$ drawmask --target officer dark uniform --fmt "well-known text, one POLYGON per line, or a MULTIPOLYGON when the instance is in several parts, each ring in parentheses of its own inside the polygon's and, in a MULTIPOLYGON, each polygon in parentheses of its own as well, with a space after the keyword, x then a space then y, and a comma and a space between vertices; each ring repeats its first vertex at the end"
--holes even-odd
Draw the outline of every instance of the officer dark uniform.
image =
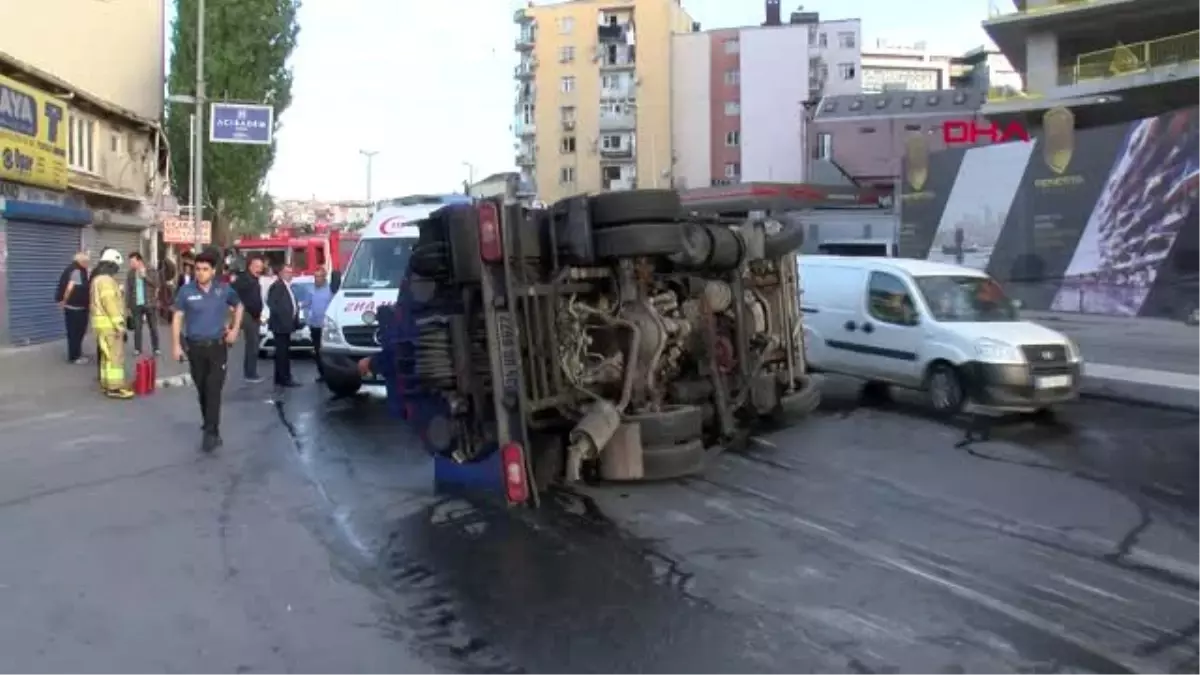
POLYGON ((219 433, 222 389, 225 381, 228 352, 231 342, 240 332, 241 304, 237 294, 229 285, 222 283, 216 278, 214 261, 206 260, 204 255, 197 258, 197 268, 207 263, 214 269, 206 288, 194 279, 177 291, 174 307, 176 318, 173 324, 173 335, 178 341, 181 329, 186 338, 186 351, 194 386, 197 391, 203 422, 203 450, 212 451, 222 443, 219 433), (237 308, 232 326, 227 325, 229 310, 237 308))

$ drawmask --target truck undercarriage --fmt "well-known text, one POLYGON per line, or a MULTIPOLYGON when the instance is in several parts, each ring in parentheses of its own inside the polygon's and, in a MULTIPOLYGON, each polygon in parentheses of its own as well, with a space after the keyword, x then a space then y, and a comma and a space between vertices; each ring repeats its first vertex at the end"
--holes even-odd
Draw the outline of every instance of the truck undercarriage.
POLYGON ((424 408, 419 429, 431 451, 466 464, 500 449, 513 501, 551 482, 596 478, 621 481, 678 477, 701 471, 709 458, 765 422, 782 423, 808 414, 819 402, 819 384, 805 372, 794 251, 802 244, 802 230, 764 218, 731 220, 685 213, 675 191, 646 190, 567 199, 539 211, 488 200, 476 206, 451 206, 421 228, 401 304, 405 328, 397 367, 409 407, 424 408))

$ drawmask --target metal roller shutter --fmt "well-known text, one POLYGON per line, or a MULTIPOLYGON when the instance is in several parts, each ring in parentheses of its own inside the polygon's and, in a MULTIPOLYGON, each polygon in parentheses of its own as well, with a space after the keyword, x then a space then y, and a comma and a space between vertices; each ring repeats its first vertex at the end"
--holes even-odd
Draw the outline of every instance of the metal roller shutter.
POLYGON ((142 240, 141 231, 137 230, 117 228, 94 228, 95 236, 89 253, 94 263, 98 261, 100 253, 107 248, 116 248, 124 258, 134 251, 142 252, 141 246, 142 240))
POLYGON ((81 229, 74 226, 7 220, 8 306, 8 323, 11 343, 21 345, 48 342, 63 338, 65 334, 63 317, 53 298, 61 273, 80 247, 81 229))

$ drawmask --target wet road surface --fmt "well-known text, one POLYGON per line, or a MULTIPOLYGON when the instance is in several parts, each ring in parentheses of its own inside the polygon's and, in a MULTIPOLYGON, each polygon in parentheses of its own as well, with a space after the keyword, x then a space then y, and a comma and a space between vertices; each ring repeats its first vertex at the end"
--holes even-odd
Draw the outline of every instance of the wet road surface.
POLYGON ((1072 672, 1197 671, 1197 422, 1194 416, 1096 401, 1070 406, 1051 424, 1001 420, 989 425, 936 423, 904 398, 881 407, 862 407, 848 383, 832 382, 828 408, 806 424, 761 436, 747 453, 725 454, 703 477, 652 485, 604 486, 557 494, 540 513, 511 513, 477 501, 428 494, 428 462, 374 403, 329 403, 302 391, 278 409, 296 433, 297 451, 334 500, 353 513, 342 525, 397 598, 414 649, 446 668, 467 670, 600 671, 1072 672), (362 481, 386 481, 382 491, 363 502, 357 488, 362 481))
POLYGON ((227 445, 215 459, 194 455, 194 403, 190 393, 162 394, 134 449, 123 448, 134 430, 126 419, 91 424, 91 442, 74 441, 51 419, 29 433, 41 447, 0 457, 0 653, 12 657, 0 670, 611 672, 1100 672, 1197 670, 1197 424, 1195 416, 1091 401, 1068 407, 1053 426, 1006 422, 970 428, 933 421, 907 402, 862 407, 845 383, 832 383, 827 408, 803 425, 762 435, 745 453, 723 455, 702 477, 653 485, 612 485, 558 493, 539 512, 509 511, 480 499, 433 494, 429 459, 375 401, 331 401, 312 384, 273 404, 258 390, 234 391, 224 427, 227 445))

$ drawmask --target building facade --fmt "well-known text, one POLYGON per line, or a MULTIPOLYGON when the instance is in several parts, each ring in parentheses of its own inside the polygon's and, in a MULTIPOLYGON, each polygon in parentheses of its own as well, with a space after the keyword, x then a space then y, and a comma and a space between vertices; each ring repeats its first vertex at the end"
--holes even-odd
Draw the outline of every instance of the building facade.
POLYGON ((29 3, 0 0, 0 8, 9 26, 55 26, 55 31, 7 30, 0 58, 0 97, 7 113, 0 117, 0 148, 6 160, 0 167, 0 316, 0 343, 25 345, 61 339, 64 323, 52 296, 59 274, 75 253, 83 249, 95 256, 108 246, 127 254, 138 250, 154 263, 154 236, 158 219, 167 152, 160 125, 163 94, 163 3, 139 0, 121 3, 74 3, 63 0, 29 3), (98 34, 121 48, 91 49, 98 34))
POLYGON ((856 91, 860 74, 857 50, 862 31, 858 20, 823 22, 815 12, 792 12, 787 23, 783 23, 778 0, 766 0, 766 19, 761 26, 715 30, 677 35, 672 39, 671 106, 672 145, 674 149, 673 184, 687 188, 755 181, 800 182, 806 180, 805 102, 831 91, 856 91))
POLYGON ((1029 124, 1038 125, 1042 113, 1060 104, 1072 107, 1077 128, 1117 124, 1196 104, 1200 71, 1200 10, 1192 0, 1017 0, 1012 3, 1000 3, 982 27, 1017 72, 1024 73, 1025 96, 993 95, 985 110, 989 117, 1023 117, 1029 124))
POLYGON ((1024 90, 1023 77, 1000 51, 994 47, 980 46, 952 59, 950 63, 950 87, 957 89, 976 89, 993 92, 1001 97, 1019 96, 1024 90))
POLYGON ((522 175, 521 184, 531 187, 537 198, 547 202, 578 193, 669 186, 671 173, 671 36, 692 31, 696 26, 677 0, 575 0, 518 9, 514 18, 518 26, 515 111, 516 161, 522 175))
POLYGON ((929 91, 950 88, 952 55, 931 51, 924 41, 908 45, 897 44, 878 39, 874 45, 862 48, 862 93, 871 94, 892 91, 929 91))

